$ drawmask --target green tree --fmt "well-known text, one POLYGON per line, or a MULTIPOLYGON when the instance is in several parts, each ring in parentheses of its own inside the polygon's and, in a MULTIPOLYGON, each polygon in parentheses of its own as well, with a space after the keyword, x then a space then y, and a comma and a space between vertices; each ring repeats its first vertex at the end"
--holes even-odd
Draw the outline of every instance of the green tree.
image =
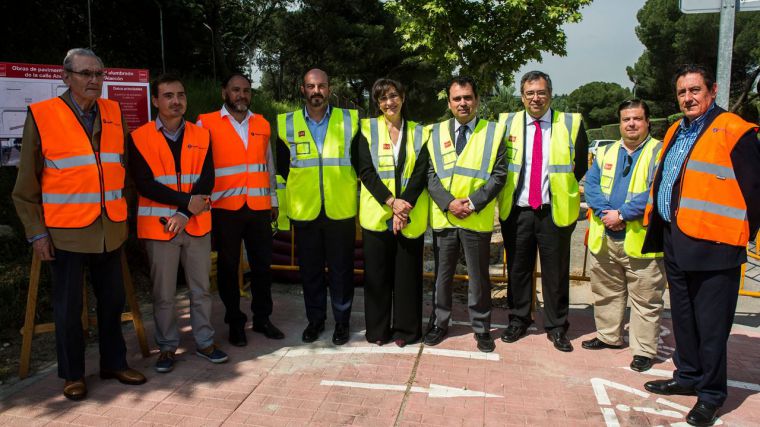
MULTIPOLYGON (((695 63, 706 65, 714 70, 717 64, 717 56, 719 25, 719 14, 681 14, 677 2, 670 0, 648 0, 637 15, 639 23, 636 32, 646 50, 633 66, 626 69, 629 77, 636 86, 636 95, 649 101, 655 116, 665 116, 678 111, 672 77, 680 64, 695 63)), ((760 12, 740 12, 736 16, 730 95, 730 109, 743 115, 749 119, 757 119, 757 109, 753 104, 757 98, 757 94, 751 94, 754 82, 760 74, 760 24, 760 12)))
POLYGON ((480 1, 458 0, 387 0, 386 7, 398 17, 400 24, 396 31, 403 41, 404 49, 418 54, 447 74, 455 72, 471 75, 477 79, 484 93, 489 92, 500 80, 511 84, 511 78, 523 64, 531 60, 540 60, 543 53, 566 55, 566 36, 560 27, 567 22, 577 22, 581 20, 580 7, 591 4, 591 0, 545 0, 529 2, 522 0, 488 0, 480 1))
POLYGON ((490 120, 496 120, 500 113, 518 111, 524 109, 520 100, 520 96, 515 94, 518 92, 513 84, 507 85, 500 83, 496 87, 492 96, 481 96, 482 98, 478 115, 479 117, 490 120))
POLYGON ((617 106, 624 100, 631 98, 631 93, 629 89, 621 87, 618 83, 596 82, 590 82, 579 87, 569 94, 566 99, 566 106, 572 111, 581 113, 583 115, 587 128, 597 128, 606 124, 617 123, 617 106))

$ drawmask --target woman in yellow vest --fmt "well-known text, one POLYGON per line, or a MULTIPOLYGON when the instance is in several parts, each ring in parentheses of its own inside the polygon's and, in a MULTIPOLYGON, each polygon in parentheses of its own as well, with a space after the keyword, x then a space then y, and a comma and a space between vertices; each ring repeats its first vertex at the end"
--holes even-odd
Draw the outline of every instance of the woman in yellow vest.
POLYGON ((428 134, 422 125, 404 119, 405 92, 401 83, 388 79, 378 79, 373 86, 372 97, 382 116, 361 120, 361 134, 352 157, 358 175, 362 183, 360 201, 360 223, 363 229, 365 268, 364 282, 365 302, 366 340, 381 345, 392 340, 401 347, 421 339, 422 301, 422 267, 423 237, 428 221, 429 198, 426 188, 426 173, 429 157, 426 145, 428 134))

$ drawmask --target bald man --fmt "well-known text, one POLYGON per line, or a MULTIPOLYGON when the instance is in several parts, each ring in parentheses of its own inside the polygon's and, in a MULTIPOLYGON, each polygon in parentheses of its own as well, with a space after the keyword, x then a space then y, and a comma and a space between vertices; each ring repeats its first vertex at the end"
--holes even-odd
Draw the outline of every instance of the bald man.
POLYGON ((323 70, 313 69, 305 74, 300 89, 305 101, 305 108, 277 116, 278 137, 281 142, 278 147, 278 169, 286 181, 285 211, 293 224, 299 265, 301 274, 308 325, 303 332, 302 340, 307 343, 314 342, 325 328, 327 291, 328 283, 335 325, 332 341, 335 345, 342 345, 349 341, 349 326, 353 295, 353 254, 355 235, 355 217, 357 213, 357 178, 351 164, 350 149, 359 128, 357 111, 332 107, 329 103, 330 89, 328 76, 323 70), (325 265, 329 269, 326 276, 325 265))

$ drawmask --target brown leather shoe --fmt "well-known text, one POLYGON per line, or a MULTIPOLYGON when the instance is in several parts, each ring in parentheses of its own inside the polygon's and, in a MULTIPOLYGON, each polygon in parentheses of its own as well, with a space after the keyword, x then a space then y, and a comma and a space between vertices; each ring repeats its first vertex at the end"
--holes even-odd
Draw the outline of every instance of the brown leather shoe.
POLYGON ((120 371, 101 370, 100 375, 101 379, 116 379, 120 382, 124 384, 133 385, 139 385, 144 383, 147 381, 145 376, 138 371, 130 368, 126 368, 128 369, 120 371))
POLYGON ((64 396, 70 400, 79 401, 84 399, 87 395, 87 388, 83 378, 78 380, 72 381, 65 381, 63 391, 64 396))

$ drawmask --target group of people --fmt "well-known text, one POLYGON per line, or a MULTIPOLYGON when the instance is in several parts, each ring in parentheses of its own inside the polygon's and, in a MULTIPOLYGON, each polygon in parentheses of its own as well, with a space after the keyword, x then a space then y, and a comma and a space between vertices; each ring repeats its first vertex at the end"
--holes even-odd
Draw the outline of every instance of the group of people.
POLYGON ((452 283, 462 251, 468 274, 468 312, 478 350, 488 353, 496 348, 491 332, 490 241, 498 217, 507 255, 509 322, 500 339, 512 344, 527 334, 535 301, 533 278, 537 255, 540 259, 544 330, 557 351, 574 351, 568 332, 570 245, 580 208, 582 177, 589 210, 588 248, 592 254, 591 280, 597 334, 581 344, 588 351, 622 347, 625 310, 630 297, 631 315, 629 338, 633 371, 650 370, 657 351, 666 277, 669 284, 676 349, 674 378, 645 383, 650 393, 698 395, 698 401, 686 419, 692 425, 711 425, 726 397, 726 345, 734 314, 745 247, 760 227, 760 176, 751 169, 760 162, 758 127, 715 105, 716 84, 708 70, 694 65, 681 68, 675 76, 676 96, 684 116, 670 128, 662 143, 649 135, 649 107, 637 98, 618 105, 621 140, 598 150, 588 172, 586 135, 580 114, 553 110, 551 77, 539 71, 528 72, 519 82, 524 111, 504 113, 494 122, 478 117, 479 97, 475 80, 465 76, 454 77, 445 88, 452 119, 426 126, 406 118, 406 93, 401 82, 380 78, 370 91, 377 116, 360 120, 358 111, 331 106, 329 76, 317 68, 305 73, 301 87, 305 108, 277 116, 276 133, 261 115, 250 112, 251 82, 244 74, 233 74, 223 81, 221 110, 200 115, 195 124, 184 119, 187 103, 184 85, 177 77, 162 74, 151 85, 151 100, 158 118, 128 133, 118 103, 100 98, 104 73, 102 61, 89 49, 73 49, 64 60, 63 80, 70 89, 59 97, 30 105, 25 127, 19 176, 12 196, 36 255, 52 264, 58 369, 66 397, 76 400, 86 397, 81 323, 83 270, 87 265, 98 304, 101 377, 136 385, 146 381, 142 374, 128 367, 119 318, 124 304, 120 250, 127 237, 127 170, 137 192, 137 235, 145 244, 153 287, 155 338, 160 351, 155 370, 171 372, 179 340, 174 301, 178 268, 181 263, 189 289, 191 324, 198 355, 218 364, 229 358, 214 342, 209 285, 211 240, 218 253, 218 285, 231 345, 246 346, 247 315, 240 309, 238 266, 243 241, 252 271, 252 330, 276 340, 285 336, 272 322, 271 270, 272 222, 288 218, 294 232, 308 324, 302 334, 302 342, 315 342, 326 327, 328 290, 334 323, 333 344, 348 343, 353 296, 355 220, 363 227, 366 340, 377 345, 440 344, 446 337, 452 313, 452 283), (422 324, 423 233, 432 228, 435 269, 433 308, 426 331, 422 324), (269 136, 276 140, 276 163, 269 136))

